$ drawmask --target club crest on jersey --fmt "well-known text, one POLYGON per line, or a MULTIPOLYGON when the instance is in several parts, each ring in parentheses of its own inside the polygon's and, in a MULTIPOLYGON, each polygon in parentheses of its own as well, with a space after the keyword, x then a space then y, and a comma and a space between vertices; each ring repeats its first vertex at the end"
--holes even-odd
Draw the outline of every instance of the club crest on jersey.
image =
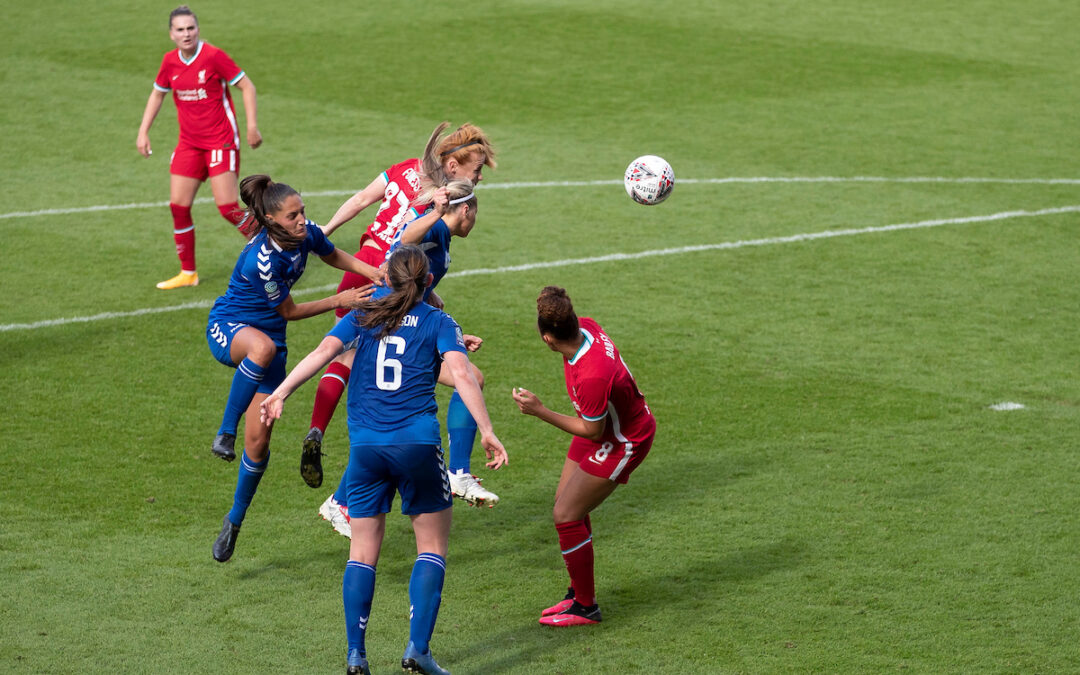
POLYGON ((206 82, 206 70, 204 69, 199 71, 198 76, 198 80, 199 84, 205 84, 206 82))
POLYGON ((271 296, 275 295, 278 291, 278 284, 274 281, 269 281, 264 284, 264 289, 267 294, 271 296))

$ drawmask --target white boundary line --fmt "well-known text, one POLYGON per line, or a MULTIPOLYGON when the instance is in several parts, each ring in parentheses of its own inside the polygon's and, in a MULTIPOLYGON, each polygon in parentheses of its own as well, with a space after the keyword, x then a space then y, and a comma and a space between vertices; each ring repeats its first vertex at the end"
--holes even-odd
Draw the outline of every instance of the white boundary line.
MULTIPOLYGON (((938 219, 878 226, 832 230, 778 237, 650 250, 633 253, 616 253, 600 256, 531 263, 493 268, 478 268, 449 273, 446 278, 501 274, 539 269, 638 259, 657 256, 677 255, 696 252, 736 249, 749 247, 804 242, 822 239, 973 223, 989 222, 1009 219, 1080 213, 1080 204, 1034 210, 1020 210, 1001 212, 988 215, 938 219)), ((118 318, 124 318, 191 309, 210 308, 213 301, 203 300, 171 306, 141 309, 123 312, 109 312, 88 316, 46 320, 30 323, 0 324, 0 332, 35 329, 77 323, 85 323, 118 318)), ((337 288, 336 284, 298 290, 293 294, 298 296, 326 292, 337 288)))
MULTIPOLYGON (((896 177, 862 176, 844 177, 822 176, 818 177, 736 177, 701 179, 678 179, 679 185, 709 184, 805 183, 901 183, 924 184, 1026 184, 1049 185, 1080 185, 1080 178, 1004 178, 982 177, 896 177)), ((123 210, 159 208, 168 207, 168 201, 60 208, 0 213, 0 219, 23 218, 123 210)), ((506 189, 564 187, 582 187, 620 185, 622 180, 598 180, 594 181, 557 181, 535 182, 482 183, 477 188, 490 189, 506 189)), ((304 192, 304 197, 351 196, 358 190, 331 190, 327 191, 304 192)), ((195 203, 212 203, 212 198, 198 198, 195 203)))

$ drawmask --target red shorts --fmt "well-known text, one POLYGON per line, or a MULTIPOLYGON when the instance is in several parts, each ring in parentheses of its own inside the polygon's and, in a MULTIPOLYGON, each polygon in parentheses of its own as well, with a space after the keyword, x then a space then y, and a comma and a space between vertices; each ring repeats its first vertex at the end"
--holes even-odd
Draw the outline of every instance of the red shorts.
POLYGON ((627 483, 630 475, 644 459, 650 450, 655 436, 655 425, 652 432, 646 440, 638 443, 615 443, 609 442, 599 443, 575 436, 570 445, 567 457, 572 461, 578 463, 579 467, 588 474, 623 484, 627 483))
POLYGON ((238 173, 240 162, 239 151, 235 149, 218 149, 208 150, 180 144, 175 149, 170 160, 170 174, 194 178, 201 181, 226 172, 238 173))
MULTIPOLYGON (((360 249, 354 256, 358 260, 369 264, 377 268, 385 262, 385 252, 375 247, 362 245, 360 249)), ((372 283, 367 277, 350 272, 345 272, 337 290, 338 293, 372 283)), ((339 308, 334 311, 339 319, 350 312, 351 308, 339 308)))

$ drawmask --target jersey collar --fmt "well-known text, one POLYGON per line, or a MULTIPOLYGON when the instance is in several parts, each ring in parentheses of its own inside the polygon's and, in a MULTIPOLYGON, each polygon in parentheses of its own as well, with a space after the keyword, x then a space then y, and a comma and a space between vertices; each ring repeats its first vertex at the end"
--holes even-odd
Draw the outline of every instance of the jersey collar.
POLYGON ((568 361, 570 365, 576 365, 577 360, 588 351, 594 340, 593 336, 585 329, 583 327, 580 331, 584 339, 584 341, 572 358, 568 361))
POLYGON ((198 57, 204 44, 204 42, 200 40, 197 45, 197 48, 190 60, 185 60, 182 53, 179 49, 177 50, 178 56, 181 62, 185 65, 191 65, 198 57))

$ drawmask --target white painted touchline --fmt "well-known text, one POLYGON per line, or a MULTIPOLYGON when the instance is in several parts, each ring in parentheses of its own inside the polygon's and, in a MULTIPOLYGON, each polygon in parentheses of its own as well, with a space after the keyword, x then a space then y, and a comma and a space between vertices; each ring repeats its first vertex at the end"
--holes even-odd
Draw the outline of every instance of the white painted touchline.
MULTIPOLYGON (((937 177, 929 176, 901 177, 861 176, 843 177, 831 176, 781 177, 732 177, 697 179, 678 178, 677 185, 744 184, 769 183, 882 183, 947 184, 1027 184, 1050 185, 1080 185, 1080 178, 1005 178, 983 177, 937 177)), ((0 213, 0 219, 22 218, 137 209, 164 208, 168 206, 168 201, 69 207, 0 213)), ((622 185, 622 180, 610 180, 578 181, 556 181, 481 183, 477 189, 510 189, 564 187, 580 187, 622 185)), ((301 194, 308 197, 349 196, 355 194, 357 190, 306 191, 301 194)), ((211 198, 199 198, 194 201, 199 204, 213 203, 211 198)))
MULTIPOLYGON (((1006 219, 1080 213, 1080 204, 1034 210, 1017 210, 979 216, 938 219, 878 226, 832 230, 777 237, 649 250, 631 253, 616 253, 599 256, 530 263, 490 268, 477 268, 448 273, 445 278, 499 274, 548 268, 570 266, 699 252, 812 241, 821 239, 937 227, 950 225, 997 221, 1006 219)), ((108 312, 89 316, 54 319, 28 323, 0 324, 0 332, 19 330, 31 330, 45 327, 131 317, 197 308, 209 308, 213 301, 205 300, 172 306, 142 309, 120 312, 108 312)), ((292 294, 299 296, 330 291, 337 288, 335 284, 297 290, 292 294)))
POLYGON ((1027 407, 1022 404, 1014 402, 1002 402, 989 406, 990 410, 1001 411, 1009 411, 1025 409, 1027 407))

